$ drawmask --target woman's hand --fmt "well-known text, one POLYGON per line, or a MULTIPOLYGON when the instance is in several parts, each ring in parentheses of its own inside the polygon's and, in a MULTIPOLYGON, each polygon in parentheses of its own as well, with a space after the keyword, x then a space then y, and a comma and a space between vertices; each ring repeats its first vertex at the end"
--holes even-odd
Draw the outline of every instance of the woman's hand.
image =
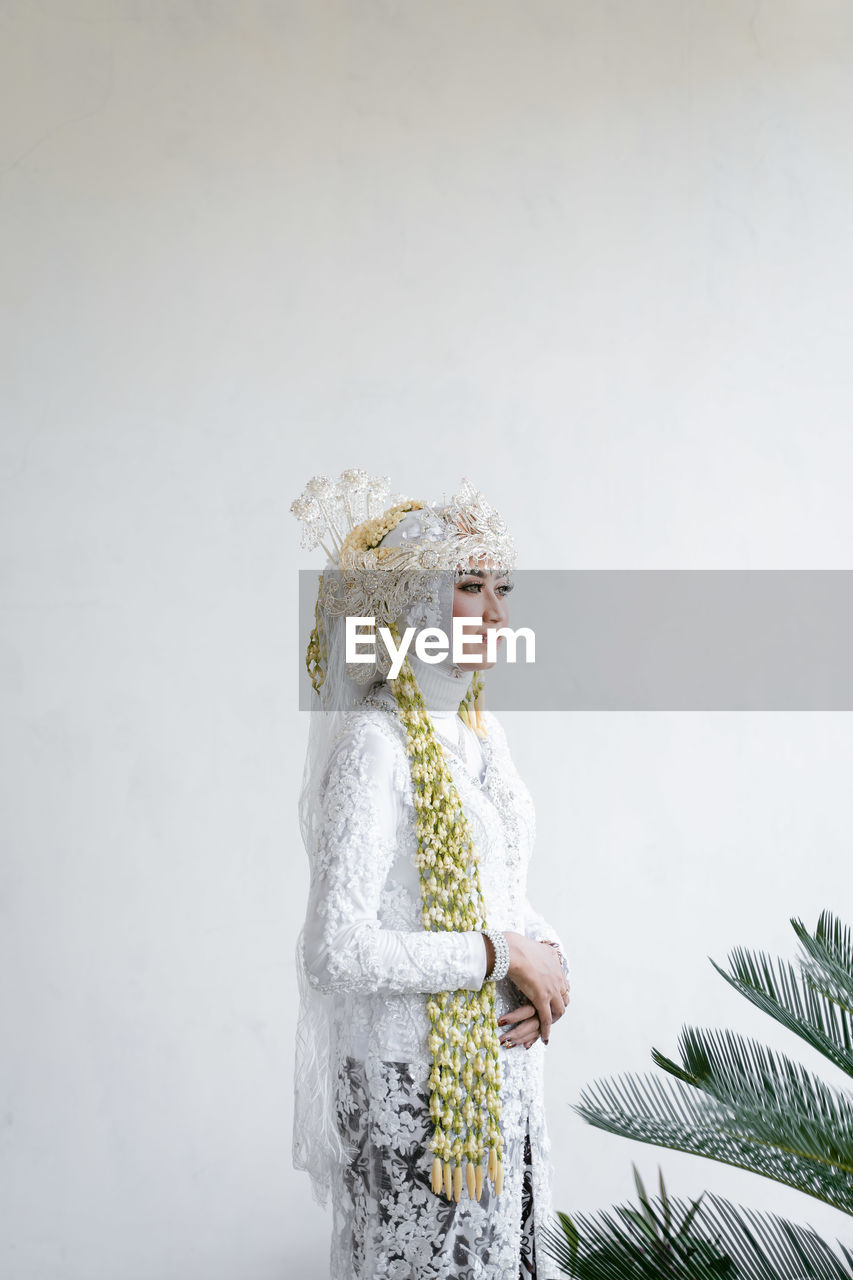
POLYGON ((504 1014, 498 1021, 498 1025, 503 1029, 500 1039, 501 1045, 507 1048, 523 1045, 525 1049, 529 1049, 539 1038, 541 1033, 539 1018, 533 1005, 525 1004, 504 1014))
MULTIPOLYGON (((555 948, 513 932, 505 932, 510 954, 510 964, 508 976, 530 1003, 515 1011, 513 1015, 505 1015, 503 1021, 532 1007, 532 1014, 523 1013, 524 1023, 535 1019, 538 1023, 533 1041, 540 1036, 547 1046, 552 1024, 562 1016, 568 1006, 569 994, 558 953, 555 948)), ((510 1038, 516 1043, 521 1042, 514 1033, 510 1038)), ((534 1029, 528 1026, 525 1041, 534 1029)))
MULTIPOLYGON (((501 1045, 507 1048, 523 1045, 528 1050, 540 1037, 541 1031, 539 1017, 533 1004, 525 1003, 507 1012, 498 1019, 498 1025, 502 1030, 500 1041, 501 1045)), ((564 1003, 567 1009, 570 999, 568 980, 563 997, 564 1003)))

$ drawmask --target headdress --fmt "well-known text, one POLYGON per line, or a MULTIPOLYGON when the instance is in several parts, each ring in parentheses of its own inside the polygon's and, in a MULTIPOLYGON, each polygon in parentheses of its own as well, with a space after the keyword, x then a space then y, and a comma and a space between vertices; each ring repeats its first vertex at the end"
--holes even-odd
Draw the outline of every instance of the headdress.
MULTIPOLYGON (((463 570, 473 561, 482 561, 487 569, 512 569, 517 553, 500 515, 466 479, 449 501, 431 504, 390 494, 388 477, 371 477, 361 469, 344 470, 336 484, 324 476, 314 476, 290 508, 303 523, 302 548, 323 547, 331 563, 322 576, 317 606, 318 612, 356 617, 375 616, 377 626, 393 627, 404 612, 409 625, 438 625, 441 590, 450 573, 463 570), (401 537, 393 536, 399 525, 401 537)), ((378 652, 376 664, 352 664, 346 674, 360 684, 369 683, 388 672, 389 656, 378 652)), ((319 623, 308 659, 309 673, 318 692, 325 676, 322 657, 324 642, 319 623)))
MULTIPOLYGON (((313 862, 324 769, 345 712, 363 697, 371 683, 389 673, 390 657, 377 643, 375 663, 346 665, 342 626, 345 616, 372 617, 399 639, 399 625, 436 625, 450 610, 454 577, 474 560, 487 569, 509 571, 517 555, 502 518, 466 479, 449 501, 431 504, 390 494, 388 479, 357 470, 344 471, 336 483, 323 476, 314 477, 290 509, 303 522, 302 547, 323 547, 329 559, 320 581, 306 663, 324 715, 313 714, 300 805, 302 835, 313 862)), ((495 985, 486 981, 480 991, 437 992, 425 1002, 431 1025, 430 1111, 434 1124, 432 1190, 460 1197, 463 1179, 470 1195, 479 1199, 485 1176, 499 1193, 503 1180, 495 985)), ((410 662, 406 658, 397 678, 389 681, 406 736, 414 791, 423 923, 427 930, 483 930, 487 928, 477 860, 465 814, 440 742, 436 736, 410 662)), ((343 1157, 340 1141, 330 1116, 327 1075, 312 1096, 305 1095, 306 1081, 323 1074, 329 1022, 318 1014, 317 998, 305 976, 299 941, 301 1007, 297 1041, 297 1119, 294 1130, 294 1164, 311 1172, 317 1198, 324 1201, 330 1162, 343 1157)), ((483 684, 477 672, 459 714, 483 734, 477 706, 483 684)))

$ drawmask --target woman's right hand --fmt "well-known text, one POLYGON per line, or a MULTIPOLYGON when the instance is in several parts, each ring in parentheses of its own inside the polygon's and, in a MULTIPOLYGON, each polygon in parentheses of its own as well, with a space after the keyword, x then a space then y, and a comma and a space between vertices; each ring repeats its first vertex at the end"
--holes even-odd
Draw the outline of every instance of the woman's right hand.
MULTIPOLYGON (((563 993, 566 989, 566 983, 559 957, 555 948, 527 938, 519 933, 504 931, 509 950, 510 962, 508 976, 534 1007, 539 1020, 541 1039, 547 1045, 552 1023, 562 1017, 566 1007, 563 993)), ((494 961, 490 941, 486 939, 488 949, 491 954, 489 969, 494 961)))

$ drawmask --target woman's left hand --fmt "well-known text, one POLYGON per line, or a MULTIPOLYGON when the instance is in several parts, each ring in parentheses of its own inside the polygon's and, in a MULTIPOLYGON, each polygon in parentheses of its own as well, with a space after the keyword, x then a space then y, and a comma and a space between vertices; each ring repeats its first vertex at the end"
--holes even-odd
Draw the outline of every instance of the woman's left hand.
POLYGON ((498 1025, 501 1030, 500 1043, 507 1048, 523 1045, 527 1049, 540 1038, 540 1022, 534 1006, 528 1003, 508 1012, 498 1019, 498 1025))
POLYGON ((507 1048, 524 1045, 525 1048, 530 1048, 540 1037, 541 1032, 539 1019, 534 1006, 527 1003, 502 1015, 498 1020, 498 1025, 501 1030, 501 1044, 507 1048))

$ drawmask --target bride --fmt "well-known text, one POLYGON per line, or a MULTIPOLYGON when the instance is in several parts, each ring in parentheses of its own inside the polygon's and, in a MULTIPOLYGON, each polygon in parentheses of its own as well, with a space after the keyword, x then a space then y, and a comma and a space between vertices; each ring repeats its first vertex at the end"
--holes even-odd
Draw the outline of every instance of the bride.
POLYGON ((501 723, 483 705, 481 672, 491 666, 488 631, 506 626, 516 551, 502 519, 467 481, 447 503, 389 498, 387 479, 351 469, 336 482, 315 476, 291 508, 303 524, 303 546, 326 551, 306 663, 316 692, 300 801, 300 822, 311 874, 305 923, 296 946, 301 1005, 297 1030, 293 1163, 310 1174, 316 1199, 332 1205, 331 1280, 530 1280, 551 1280, 561 1274, 545 1253, 542 1232, 551 1214, 551 1170, 543 1091, 544 1046, 569 1000, 568 969, 557 935, 526 898, 526 872, 536 830, 532 801, 513 764, 501 723), (410 650, 394 680, 383 644, 347 663, 346 616, 385 625, 398 643, 406 627, 439 627, 449 637, 453 618, 482 619, 467 628, 465 657, 426 660, 410 650))

